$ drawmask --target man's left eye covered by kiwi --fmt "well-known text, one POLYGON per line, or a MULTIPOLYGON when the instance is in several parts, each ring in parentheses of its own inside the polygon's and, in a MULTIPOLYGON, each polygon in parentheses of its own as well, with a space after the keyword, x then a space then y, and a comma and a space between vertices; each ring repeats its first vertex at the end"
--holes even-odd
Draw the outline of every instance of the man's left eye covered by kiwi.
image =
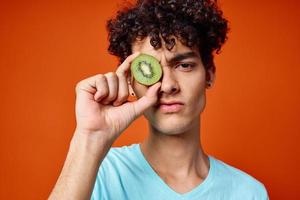
POLYGON ((159 81, 162 75, 162 70, 161 65, 160 65, 158 60, 154 57, 146 54, 142 54, 133 60, 133 61, 131 65, 131 72, 135 79, 140 83, 144 85, 149 86, 154 84, 159 81))

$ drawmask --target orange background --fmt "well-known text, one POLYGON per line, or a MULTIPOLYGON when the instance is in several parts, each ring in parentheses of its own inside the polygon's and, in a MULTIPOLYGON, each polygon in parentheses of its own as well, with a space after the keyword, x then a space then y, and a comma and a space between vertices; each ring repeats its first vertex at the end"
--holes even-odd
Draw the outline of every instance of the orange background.
MULTIPOLYGON (((74 104, 75 100, 75 86, 78 81, 95 74, 115 70, 118 61, 107 53, 107 35, 104 22, 120 7, 121 0, 91 1, 34 1, 11 1, 1 2, 0 13, 0 89, 1 93, 0 104, 0 174, 0 199, 46 199, 56 181, 62 167, 75 126, 74 104)), ((279 0, 267 1, 253 0, 249 1, 231 0, 224 0, 220 2, 225 15, 229 19, 231 28, 229 39, 220 55, 216 57, 217 77, 214 87, 208 91, 208 102, 202 117, 201 137, 206 152, 249 173, 264 183, 268 190, 271 199, 299 199, 300 129, 299 117, 300 109, 300 61, 299 57, 300 35, 299 1, 293 0, 283 1, 279 0)), ((141 117, 116 141, 115 146, 123 145, 141 141, 145 136, 144 128, 147 121, 141 117)))

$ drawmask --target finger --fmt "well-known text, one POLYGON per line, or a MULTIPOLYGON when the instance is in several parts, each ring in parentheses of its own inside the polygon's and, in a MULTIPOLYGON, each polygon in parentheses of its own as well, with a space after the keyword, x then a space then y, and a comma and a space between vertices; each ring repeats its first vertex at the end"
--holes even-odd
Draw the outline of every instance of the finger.
POLYGON ((109 92, 109 88, 106 77, 102 74, 98 75, 100 76, 97 76, 95 81, 96 85, 97 92, 95 93, 94 98, 97 102, 99 102, 104 98, 108 96, 109 92))
POLYGON ((141 115, 144 111, 156 103, 158 98, 157 95, 158 92, 161 86, 161 82, 159 82, 149 87, 145 95, 136 101, 132 102, 133 104, 136 116, 137 117, 141 115))
POLYGON ((135 52, 137 53, 132 54, 126 58, 122 64, 120 65, 116 71, 117 74, 122 74, 126 76, 127 76, 127 73, 130 68, 130 65, 133 60, 138 56, 140 55, 140 52, 135 52))
POLYGON ((76 93, 83 91, 88 92, 92 94, 95 94, 97 91, 96 82, 97 78, 100 78, 98 77, 103 76, 102 74, 99 74, 92 76, 88 78, 84 79, 77 83, 76 88, 76 93))
POLYGON ((117 96, 118 92, 118 79, 117 75, 113 72, 110 72, 106 74, 105 75, 108 85, 108 90, 109 88, 108 96, 101 101, 105 104, 107 104, 115 100, 117 96))
POLYGON ((118 92, 117 97, 113 104, 115 106, 121 105, 124 102, 128 99, 128 96, 129 94, 127 80, 125 76, 120 74, 120 75, 117 74, 119 86, 118 87, 118 92))

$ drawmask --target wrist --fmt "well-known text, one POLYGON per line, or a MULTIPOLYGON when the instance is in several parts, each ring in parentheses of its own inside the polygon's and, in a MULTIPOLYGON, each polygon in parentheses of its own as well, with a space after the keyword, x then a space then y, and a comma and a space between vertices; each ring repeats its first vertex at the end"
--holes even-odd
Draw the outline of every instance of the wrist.
POLYGON ((113 139, 109 138, 107 138, 105 134, 98 132, 87 131, 76 129, 70 144, 70 151, 85 151, 92 155, 100 156, 103 152, 105 152, 109 150, 113 143, 113 139))

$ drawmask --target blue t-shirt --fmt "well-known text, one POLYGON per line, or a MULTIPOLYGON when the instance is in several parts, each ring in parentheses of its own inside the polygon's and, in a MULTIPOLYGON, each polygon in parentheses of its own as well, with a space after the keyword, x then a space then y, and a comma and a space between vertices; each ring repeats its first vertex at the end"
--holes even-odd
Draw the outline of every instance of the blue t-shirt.
POLYGON ((209 155, 210 166, 208 175, 203 182, 187 193, 181 194, 174 191, 161 179, 144 157, 139 144, 134 144, 129 146, 111 148, 102 163, 98 173, 91 198, 93 200, 221 200, 267 200, 268 196, 267 192, 263 184, 244 172, 229 165, 209 155))

